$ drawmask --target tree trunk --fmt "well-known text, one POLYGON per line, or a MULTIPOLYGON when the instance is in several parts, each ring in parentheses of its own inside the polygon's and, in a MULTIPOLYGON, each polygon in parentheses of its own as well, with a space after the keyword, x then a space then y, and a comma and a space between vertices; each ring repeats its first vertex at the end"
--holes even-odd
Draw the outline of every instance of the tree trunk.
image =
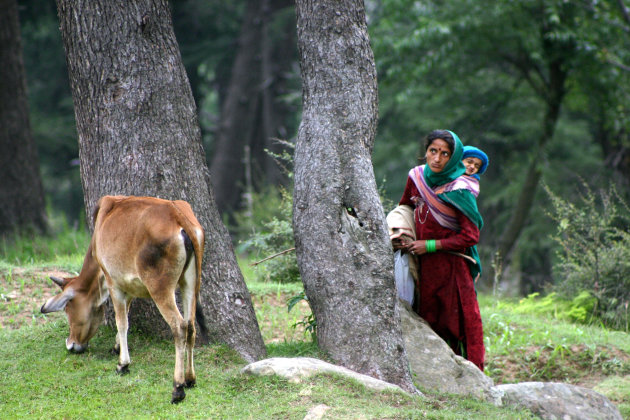
POLYGON ((393 275, 393 255, 386 228, 385 216, 378 196, 371 159, 377 119, 377 84, 374 60, 368 39, 363 2, 359 0, 298 0, 297 6, 298 45, 300 53, 303 88, 303 112, 295 154, 294 228, 297 258, 306 293, 317 323, 317 344, 336 362, 350 369, 414 390, 402 337, 398 302, 393 275))
POLYGON ((600 145, 604 159, 604 165, 614 170, 612 177, 614 181, 623 190, 629 190, 630 182, 630 145, 627 144, 628 135, 623 128, 619 129, 613 124, 609 124, 606 119, 605 110, 601 109, 600 104, 608 102, 600 101, 594 98, 594 102, 596 102, 596 117, 592 123, 591 133, 596 142, 600 145))
MULTIPOLYGON (((215 206, 201 142, 195 105, 176 42, 167 1, 57 0, 62 35, 65 47, 76 114, 82 182, 88 219, 96 201, 104 194, 144 195, 170 199, 183 199, 190 203, 206 232, 206 247, 201 296, 212 340, 227 343, 249 361, 261 358, 265 351, 250 297, 237 264, 229 236, 215 206)), ((137 299, 132 306, 130 318, 132 323, 148 332, 165 331, 165 324, 153 303, 137 299)))
POLYGON ((19 231, 32 229, 37 233, 44 233, 47 229, 43 188, 40 175, 38 153, 32 137, 26 88, 26 76, 23 62, 18 10, 16 0, 0 0, 0 64, 0 127, 0 199, 0 236, 10 235, 19 231))
POLYGON ((249 0, 241 29, 238 44, 238 51, 233 66, 232 74, 225 100, 221 108, 221 118, 210 165, 213 186, 220 211, 224 212, 238 208, 241 194, 243 190, 245 164, 244 159, 245 146, 248 146, 253 132, 259 104, 258 97, 258 89, 260 81, 260 45, 261 35, 260 2, 256 0, 249 0))
POLYGON ((528 168, 527 176, 521 189, 516 206, 508 223, 499 240, 498 253, 503 262, 502 266, 508 268, 512 251, 526 222, 531 209, 540 179, 542 175, 541 166, 544 157, 545 147, 553 138, 561 107, 566 91, 565 84, 567 73, 563 59, 558 57, 558 50, 562 48, 562 44, 556 45, 548 39, 544 39, 543 43, 545 54, 548 59, 546 78, 542 76, 542 85, 545 90, 538 93, 546 103, 546 110, 543 118, 540 136, 535 145, 528 168))
POLYGON ((264 179, 267 185, 286 185, 289 181, 285 168, 280 166, 276 158, 269 155, 267 151, 280 156, 287 147, 277 140, 290 141, 294 134, 294 127, 287 127, 292 115, 298 114, 298 110, 292 110, 290 105, 281 98, 288 94, 287 80, 297 62, 297 52, 295 34, 296 29, 294 3, 286 0, 263 0, 263 14, 261 70, 261 115, 262 128, 258 131, 264 136, 260 139, 261 147, 254 147, 253 160, 257 163, 256 167, 260 172, 254 174, 260 179, 264 179), (292 7, 288 19, 285 12, 277 13, 287 7, 292 7), (281 28, 272 32, 272 25, 278 26, 278 22, 282 24, 281 28))
POLYGON ((258 181, 254 186, 259 190, 262 185, 269 184, 287 183, 287 176, 280 171, 275 161, 269 157, 265 149, 280 153, 284 147, 274 143, 274 137, 282 135, 282 126, 288 115, 287 109, 277 97, 281 95, 279 83, 285 76, 291 63, 295 63, 295 56, 292 48, 286 48, 271 36, 271 24, 276 12, 290 6, 291 2, 287 0, 249 0, 242 25, 228 89, 221 107, 220 122, 212 154, 210 167, 217 204, 222 213, 236 210, 242 207, 241 199, 246 185, 245 174, 245 166, 250 165, 254 179, 258 181), (245 163, 245 149, 250 151, 251 162, 245 163), (279 50, 277 56, 272 55, 279 50))

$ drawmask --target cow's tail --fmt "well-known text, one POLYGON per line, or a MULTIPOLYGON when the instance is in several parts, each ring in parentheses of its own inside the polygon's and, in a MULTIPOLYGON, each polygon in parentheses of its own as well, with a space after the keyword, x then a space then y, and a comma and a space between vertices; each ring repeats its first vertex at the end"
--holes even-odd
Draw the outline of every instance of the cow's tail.
POLYGON ((205 239, 205 235, 201 226, 194 214, 191 207, 187 202, 178 200, 172 202, 176 210, 177 220, 180 225, 186 234, 190 239, 192 243, 194 252, 196 273, 195 288, 196 303, 195 307, 195 315, 199 330, 200 338, 206 343, 208 339, 208 329, 205 317, 200 300, 200 292, 202 272, 202 264, 205 239))
POLYGON ((197 323, 199 327, 199 334, 201 339, 204 343, 208 343, 209 337, 207 324, 203 310, 200 300, 199 295, 197 295, 196 310, 195 314, 197 323))

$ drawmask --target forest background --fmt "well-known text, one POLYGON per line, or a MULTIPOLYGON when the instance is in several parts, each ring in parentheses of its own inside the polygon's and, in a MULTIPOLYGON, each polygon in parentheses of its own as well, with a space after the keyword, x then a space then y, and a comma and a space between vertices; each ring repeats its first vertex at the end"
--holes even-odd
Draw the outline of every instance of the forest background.
MULTIPOLYGON (((379 124, 372 158, 386 213, 392 209, 402 193, 408 170, 417 164, 421 139, 434 128, 448 128, 459 134, 464 143, 482 148, 490 158, 489 170, 482 176, 479 206, 486 222, 479 247, 485 271, 478 288, 499 289, 510 295, 525 295, 566 279, 567 241, 580 237, 588 241, 576 257, 588 261, 587 251, 627 241, 630 186, 630 14, 622 1, 600 1, 523 0, 501 3, 479 0, 430 1, 384 0, 366 2, 368 26, 377 66, 379 85, 379 124), (573 213, 572 203, 585 210, 573 213), (604 219, 606 227, 592 226, 604 219)), ((294 3, 282 0, 243 1, 188 0, 171 2, 175 30, 198 109, 205 151, 217 203, 238 251, 253 250, 242 245, 261 232, 271 218, 282 218, 282 188, 291 189, 290 156, 301 115, 301 85, 296 43, 294 3)), ((81 226, 85 213, 78 162, 78 148, 74 112, 55 2, 44 0, 18 1, 32 134, 37 147, 48 214, 63 215, 72 225, 81 226)), ((614 266, 624 260, 620 253, 608 257, 614 266)), ((593 288, 598 288, 597 278, 591 278, 593 288)))

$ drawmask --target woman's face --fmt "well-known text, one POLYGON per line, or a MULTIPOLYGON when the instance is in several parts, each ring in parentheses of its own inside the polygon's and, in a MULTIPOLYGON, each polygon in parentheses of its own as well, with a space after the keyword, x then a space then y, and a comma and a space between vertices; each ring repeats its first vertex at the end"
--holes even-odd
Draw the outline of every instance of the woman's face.
POLYGON ((434 173, 438 173, 442 171, 450 159, 451 157, 451 152, 449 148, 448 144, 444 139, 437 139, 433 140, 427 149, 426 154, 426 161, 430 168, 434 173))

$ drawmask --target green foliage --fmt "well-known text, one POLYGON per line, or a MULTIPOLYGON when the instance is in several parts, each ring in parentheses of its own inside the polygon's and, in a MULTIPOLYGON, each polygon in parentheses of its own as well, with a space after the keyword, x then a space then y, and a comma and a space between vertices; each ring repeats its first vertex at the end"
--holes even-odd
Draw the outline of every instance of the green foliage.
POLYGON ((49 213, 52 236, 34 236, 30 234, 23 234, 10 238, 0 238, 0 265, 15 265, 24 266, 36 264, 45 264, 62 266, 74 270, 80 267, 89 244, 90 236, 83 224, 77 227, 71 227, 63 214, 49 213))
POLYGON ((549 315, 555 318, 580 323, 588 323, 592 321, 593 313, 598 300, 586 291, 582 291, 571 300, 564 299, 556 293, 550 293, 541 298, 538 292, 529 295, 519 301, 519 305, 514 311, 518 313, 531 313, 543 315, 549 315))
POLYGON ((630 209, 617 193, 614 187, 595 195, 588 186, 584 185, 584 191, 577 204, 567 201, 553 194, 549 188, 546 189, 552 204, 551 218, 557 223, 557 231, 553 238, 561 247, 559 261, 555 267, 557 278, 557 291, 571 299, 575 299, 585 291, 597 299, 592 313, 609 327, 628 331, 630 321, 628 308, 630 301, 630 209))
POLYGON ((301 282, 294 249, 294 241, 291 217, 292 211, 292 199, 290 191, 283 188, 276 190, 270 188, 264 193, 254 193, 253 210, 250 216, 242 212, 236 217, 240 232, 251 232, 250 236, 239 244, 238 249, 239 253, 249 253, 261 259, 256 263, 254 271, 257 281, 271 281, 280 283, 295 282, 301 282))
POLYGON ((68 77, 68 73, 56 8, 54 2, 39 0, 20 0, 20 18, 24 63, 28 86, 28 96, 30 112, 30 122, 33 138, 37 146, 43 186, 47 199, 57 211, 62 211, 73 221, 79 219, 84 205, 81 187, 78 159, 79 155, 73 104, 68 77))
MULTIPOLYGON (((622 145, 629 145, 627 112, 630 72, 617 70, 602 57, 610 47, 620 56, 628 57, 628 37, 621 34, 627 26, 616 3, 609 0, 590 5, 559 0, 494 2, 489 0, 473 1, 468 0, 440 1, 385 0, 374 5, 370 12, 370 33, 379 75, 379 127, 373 157, 377 179, 385 178, 395 184, 386 186, 393 200, 400 198, 408 169, 417 164, 421 138, 434 128, 450 128, 457 132, 464 143, 479 146, 490 155, 490 167, 481 178, 480 211, 488 222, 482 232, 479 250, 487 267, 513 211, 529 161, 544 129, 543 120, 548 104, 552 72, 556 65, 567 71, 561 110, 551 138, 538 158, 543 178, 557 191, 568 192, 575 184, 576 174, 589 174, 590 179, 606 181, 611 171, 602 163, 622 145)), ((541 285, 550 281, 554 243, 548 239, 550 224, 543 211, 547 202, 545 194, 538 193, 514 252, 511 269, 522 274, 523 281, 541 285)))
MULTIPOLYGON (((304 316, 302 320, 293 324, 294 329, 299 326, 304 327, 305 334, 310 334, 312 341, 316 343, 317 341, 317 323, 311 309, 311 311, 309 314, 304 316)), ((301 291, 300 293, 290 298, 287 303, 287 309, 289 313, 295 305, 302 301, 309 302, 307 297, 304 291, 301 291)))

